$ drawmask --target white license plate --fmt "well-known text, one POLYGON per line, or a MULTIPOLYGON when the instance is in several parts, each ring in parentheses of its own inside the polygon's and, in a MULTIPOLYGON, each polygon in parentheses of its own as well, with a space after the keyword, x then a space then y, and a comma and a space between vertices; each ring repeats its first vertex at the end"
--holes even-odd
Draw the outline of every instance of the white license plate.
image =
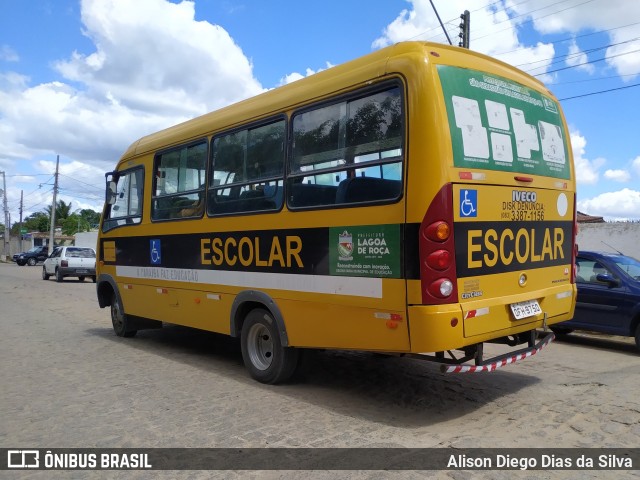
POLYGON ((510 305, 511 310, 514 316, 517 320, 537 315, 543 312, 542 311, 536 299, 532 300, 516 303, 510 305))

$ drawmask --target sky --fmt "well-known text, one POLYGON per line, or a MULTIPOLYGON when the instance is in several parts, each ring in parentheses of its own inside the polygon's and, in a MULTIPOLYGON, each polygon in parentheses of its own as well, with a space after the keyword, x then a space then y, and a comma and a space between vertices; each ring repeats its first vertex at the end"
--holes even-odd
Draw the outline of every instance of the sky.
MULTIPOLYGON (((400 41, 415 40, 448 43, 429 0, 237 0, 134 0, 0 0, 0 170, 6 174, 7 205, 12 223, 19 221, 21 192, 24 218, 51 205, 56 158, 60 158, 58 198, 72 204, 72 211, 87 208, 101 212, 104 195, 104 173, 113 169, 125 149, 139 137, 326 69, 400 41)), ((432 0, 452 42, 457 45, 461 12, 470 11, 470 48, 507 62, 541 79, 560 100, 569 127, 576 168, 578 211, 610 220, 640 220, 640 0, 432 0)))

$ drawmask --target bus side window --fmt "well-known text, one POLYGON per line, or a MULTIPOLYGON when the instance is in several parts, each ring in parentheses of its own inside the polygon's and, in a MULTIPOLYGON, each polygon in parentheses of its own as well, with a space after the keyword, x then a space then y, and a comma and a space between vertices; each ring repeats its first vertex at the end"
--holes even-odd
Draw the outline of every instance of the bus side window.
POLYGON ((393 84, 380 91, 354 97, 344 101, 295 114, 292 121, 293 135, 293 146, 287 184, 287 201, 290 208, 320 207, 371 202, 391 202, 400 198, 402 191, 403 151, 403 106, 401 89, 393 84))
POLYGON ((351 203, 375 201, 399 197, 401 190, 401 182, 398 180, 389 180, 373 177, 354 177, 342 181, 338 187, 336 198, 336 203, 351 203))
POLYGON ((207 143, 203 141, 196 144, 186 145, 157 154, 155 159, 154 190, 155 195, 152 200, 152 221, 162 220, 201 217, 204 211, 206 161, 207 143))
POLYGON ((212 144, 212 177, 210 181, 210 201, 207 206, 209 215, 249 212, 271 211, 281 209, 283 198, 284 147, 285 133, 285 120, 274 122, 215 137, 212 144))

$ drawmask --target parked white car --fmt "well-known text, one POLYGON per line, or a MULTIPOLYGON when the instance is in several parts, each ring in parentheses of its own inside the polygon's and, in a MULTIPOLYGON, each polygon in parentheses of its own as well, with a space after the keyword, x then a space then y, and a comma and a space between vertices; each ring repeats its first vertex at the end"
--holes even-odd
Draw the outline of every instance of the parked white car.
POLYGON ((96 282, 96 255, 94 249, 85 247, 62 246, 64 247, 56 247, 50 256, 44 262, 42 276, 42 280, 48 280, 50 276, 55 276, 57 282, 61 282, 64 277, 73 276, 82 281, 87 277, 91 277, 94 283, 96 282))

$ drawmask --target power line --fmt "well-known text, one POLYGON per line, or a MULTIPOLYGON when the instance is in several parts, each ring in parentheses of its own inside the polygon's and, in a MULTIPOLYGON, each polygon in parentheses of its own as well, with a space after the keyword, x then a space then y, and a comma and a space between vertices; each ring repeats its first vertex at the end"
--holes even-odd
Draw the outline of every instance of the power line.
POLYGON ((584 65, 591 64, 618 57, 638 52, 640 51, 640 48, 632 51, 606 57, 599 59, 589 61, 553 70, 538 74, 532 74, 536 77, 545 75, 573 68, 576 68, 584 65))
POLYGON ((589 93, 560 99, 558 100, 563 101, 579 98, 595 95, 614 91, 626 89, 634 87, 640 86, 640 83, 636 83, 638 84, 634 84, 615 88, 611 89, 594 92, 589 93))
MULTIPOLYGON (((508 16, 508 18, 499 22, 492 24, 492 28, 502 23, 509 22, 519 17, 526 16, 538 11, 555 6, 561 3, 564 3, 570 0, 561 0, 563 1, 548 5, 522 14, 511 17, 508 16)), ((586 0, 581 3, 559 10, 550 13, 530 20, 532 22, 553 15, 557 14, 561 12, 575 8, 594 1, 595 0, 586 0)), ((510 26, 509 28, 504 29, 497 32, 492 31, 492 32, 482 36, 471 38, 475 42, 480 39, 488 37, 504 31, 510 30, 514 26, 510 26)))
MULTIPOLYGON (((640 39, 640 37, 634 37, 634 38, 619 42, 605 45, 599 47, 595 47, 587 50, 581 51, 574 53, 551 57, 555 60, 547 65, 543 65, 538 67, 533 67, 532 71, 538 68, 543 68, 546 66, 553 65, 558 63, 562 63, 563 59, 568 59, 592 53, 615 46, 616 46, 632 42, 640 39)), ((513 65, 519 68, 528 65, 532 65, 536 63, 546 62, 551 59, 547 58, 545 59, 539 60, 516 65, 513 65)))
POLYGON ((102 191, 103 187, 86 183, 73 177, 69 176, 65 174, 60 173, 59 175, 69 179, 97 189, 101 191, 102 191))
POLYGON ((633 77, 640 76, 640 71, 632 74, 626 74, 610 76, 605 76, 601 77, 578 80, 559 82, 550 81, 545 83, 548 85, 562 85, 580 83, 593 82, 613 79, 617 79, 627 77, 633 77))
MULTIPOLYGON (((547 42, 550 44, 557 44, 562 43, 573 40, 590 36, 597 35, 620 29, 626 28, 640 24, 640 22, 633 23, 609 29, 601 30, 589 33, 568 37, 558 40, 547 42)), ((513 50, 502 52, 495 53, 494 56, 504 55, 526 49, 527 47, 520 47, 513 50)))

